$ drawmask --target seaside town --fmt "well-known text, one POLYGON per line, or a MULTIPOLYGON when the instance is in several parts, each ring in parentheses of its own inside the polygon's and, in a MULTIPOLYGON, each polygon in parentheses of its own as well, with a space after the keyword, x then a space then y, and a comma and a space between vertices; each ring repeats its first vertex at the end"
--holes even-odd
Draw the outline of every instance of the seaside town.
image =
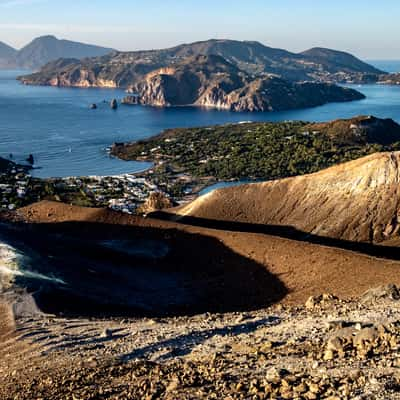
MULTIPOLYGON (((113 176, 72 177, 62 178, 40 179, 32 176, 28 167, 9 163, 10 167, 3 169, 0 174, 0 206, 2 210, 11 211, 18 208, 44 199, 60 201, 70 204, 93 207, 106 207, 129 214, 145 213, 143 206, 148 202, 152 203, 151 208, 156 209, 158 203, 160 207, 176 204, 182 201, 178 187, 182 188, 183 183, 182 176, 168 182, 157 181, 157 176, 152 169, 140 174, 128 174, 113 176)), ((191 189, 186 189, 188 195, 191 189)))

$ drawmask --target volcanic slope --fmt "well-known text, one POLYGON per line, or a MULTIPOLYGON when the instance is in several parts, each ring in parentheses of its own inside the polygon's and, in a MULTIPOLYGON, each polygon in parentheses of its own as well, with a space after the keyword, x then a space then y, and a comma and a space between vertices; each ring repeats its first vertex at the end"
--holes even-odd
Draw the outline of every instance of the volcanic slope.
MULTIPOLYGON (((297 393, 299 387, 319 389, 318 398, 350 398, 398 399, 398 392, 393 377, 397 375, 399 302, 389 298, 366 304, 364 296, 351 302, 345 301, 347 297, 358 296, 368 288, 391 282, 399 284, 399 261, 387 260, 333 248, 274 237, 269 235, 209 229, 146 218, 138 218, 105 210, 72 207, 61 203, 42 202, 19 211, 20 222, 11 227, 15 234, 25 230, 28 236, 42 242, 46 258, 53 255, 53 248, 40 233, 62 231, 53 237, 64 250, 65 262, 70 262, 74 252, 81 253, 87 241, 104 235, 113 237, 126 228, 145 227, 155 229, 172 245, 168 258, 173 265, 182 253, 187 255, 186 269, 204 272, 198 283, 206 290, 220 281, 222 291, 227 280, 236 278, 236 288, 251 287, 267 298, 276 279, 269 283, 252 274, 243 258, 258 264, 280 279, 289 291, 285 299, 298 303, 293 307, 289 304, 242 312, 224 313, 204 313, 199 315, 158 318, 125 317, 121 318, 97 318, 42 315, 16 315, 15 327, 11 333, 13 321, 6 325, 7 339, 0 338, 0 399, 134 399, 157 398, 167 399, 254 398, 254 388, 249 382, 279 382, 260 386, 260 398, 315 398, 315 392, 297 393), (335 340, 346 345, 345 354, 329 359, 326 350, 335 340), (346 339, 350 333, 367 339, 358 352, 346 339), (83 244, 81 249, 67 247, 64 240, 69 231, 83 244), (373 352, 366 354, 361 352, 370 345, 368 333, 379 332, 373 352), (308 294, 335 293, 340 299, 327 295, 308 300, 307 307, 297 304, 304 302, 308 294), (196 236, 188 249, 181 240, 187 234, 196 236), (225 274, 208 274, 217 265, 223 266, 225 274), (212 248, 205 246, 204 238, 220 243, 212 248), (276 378, 276 371, 284 371, 284 378, 276 378), (238 268, 242 269, 241 277, 237 275, 238 268), (345 389, 350 395, 343 395, 345 389)), ((82 274, 91 269, 90 283, 102 278, 109 283, 111 270, 98 275, 91 263, 71 264, 82 284, 82 274)), ((0 296, 0 334, 3 322, 10 319, 9 308, 2 305, 0 296)), ((138 279, 134 274, 116 292, 138 279)), ((150 238, 153 233, 142 231, 144 237, 150 238)), ((88 304, 83 300, 79 305, 83 310, 88 304)), ((120 270, 119 262, 114 258, 116 270, 120 270)), ((155 302, 163 303, 155 292, 155 302)), ((106 298, 115 294, 109 289, 106 298)), ((58 264, 53 273, 60 273, 58 264)), ((42 268, 40 261, 34 268, 42 268)), ((235 301, 239 293, 232 293, 235 301)))
POLYGON ((282 226, 319 237, 324 237, 355 242, 381 243, 397 237, 400 229, 399 220, 400 207, 399 178, 399 170, 400 152, 377 153, 312 174, 273 181, 244 185, 217 190, 197 199, 192 203, 173 211, 178 214, 178 218, 186 217, 204 221, 222 221, 234 224, 245 224, 249 227, 272 226, 282 226))
POLYGON ((75 227, 74 236, 86 237, 94 230, 97 236, 111 235, 124 229, 139 229, 143 239, 155 239, 161 237, 168 241, 171 251, 165 262, 174 264, 183 263, 182 267, 188 272, 192 270, 203 276, 197 283, 198 287, 210 287, 210 283, 225 292, 225 300, 220 302, 227 306, 233 304, 232 299, 239 296, 241 289, 236 291, 236 296, 229 288, 234 290, 246 283, 246 287, 259 294, 260 303, 246 306, 251 308, 259 306, 263 299, 267 303, 273 299, 269 298, 274 292, 273 301, 282 301, 292 303, 303 303, 309 296, 323 293, 334 293, 344 298, 358 296, 371 287, 392 282, 400 285, 399 261, 373 257, 352 251, 277 237, 273 235, 220 229, 212 229, 156 219, 151 217, 145 218, 136 217, 101 209, 93 209, 71 206, 60 203, 41 202, 19 210, 19 216, 23 219, 28 230, 60 230, 60 235, 67 234, 67 226, 75 227), (252 266, 257 266, 257 271, 266 270, 265 280, 254 277, 252 266), (221 267, 224 273, 213 278, 212 269, 221 267), (206 238, 209 244, 216 240, 220 245, 212 248, 204 247, 206 238), (183 239, 188 235, 196 239, 189 247, 183 239), (204 256, 209 253, 209 261, 204 256))

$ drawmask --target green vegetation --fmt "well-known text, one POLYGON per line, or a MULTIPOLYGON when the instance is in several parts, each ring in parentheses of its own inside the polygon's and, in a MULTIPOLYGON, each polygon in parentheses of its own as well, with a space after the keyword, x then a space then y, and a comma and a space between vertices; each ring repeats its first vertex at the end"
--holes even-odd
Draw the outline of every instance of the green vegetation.
POLYGON ((238 179, 271 179, 311 173, 339 163, 346 162, 376 152, 391 150, 400 150, 400 142, 385 145, 374 143, 368 143, 359 139, 352 141, 348 138, 334 137, 321 131, 313 131, 313 126, 303 122, 286 122, 282 123, 249 123, 203 128, 180 129, 168 130, 159 136, 149 140, 127 145, 114 147, 113 154, 125 159, 141 159, 161 161, 164 169, 166 164, 173 170, 188 173, 197 178, 212 176, 219 180, 238 179))

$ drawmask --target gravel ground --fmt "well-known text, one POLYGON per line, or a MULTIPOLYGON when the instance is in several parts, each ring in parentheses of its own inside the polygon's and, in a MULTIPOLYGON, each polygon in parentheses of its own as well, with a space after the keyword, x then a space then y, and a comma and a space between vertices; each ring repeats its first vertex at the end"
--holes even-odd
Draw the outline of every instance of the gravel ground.
POLYGON ((4 336, 0 349, 0 399, 252 399, 400 399, 400 305, 397 288, 385 287, 360 299, 342 301, 329 294, 311 297, 304 306, 275 306, 254 312, 217 314, 205 314, 188 317, 149 319, 71 319, 42 315, 19 317, 13 335, 4 336))

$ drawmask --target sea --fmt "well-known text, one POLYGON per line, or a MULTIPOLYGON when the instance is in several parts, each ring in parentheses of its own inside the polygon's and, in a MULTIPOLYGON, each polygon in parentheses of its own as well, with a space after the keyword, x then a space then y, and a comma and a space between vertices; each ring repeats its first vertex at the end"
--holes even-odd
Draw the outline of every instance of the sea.
MULTIPOLYGON (((251 113, 241 113, 185 107, 173 108, 160 108, 140 106, 119 106, 117 110, 112 110, 108 104, 113 98, 122 99, 125 94, 123 90, 105 89, 86 89, 27 86, 20 84, 16 77, 29 71, 0 71, 0 156, 19 162, 24 162, 31 153, 35 161, 34 176, 46 178, 51 177, 84 176, 90 175, 107 176, 138 172, 148 168, 152 165, 144 162, 124 161, 111 157, 108 152, 109 147, 115 142, 137 141, 157 134, 166 128, 203 126, 248 121, 283 121, 290 120, 325 121, 340 118, 347 118, 357 115, 374 115, 378 117, 392 118, 400 123, 400 86, 366 85, 351 85, 357 90, 365 94, 367 99, 349 103, 333 103, 314 108, 279 112, 251 113), (95 110, 90 109, 91 103, 96 103, 99 107, 95 110)), ((380 61, 371 61, 379 68, 389 72, 400 71, 400 61, 380 61)))
MULTIPOLYGON (((116 110, 110 110, 109 103, 113 98, 120 99, 125 95, 122 90, 100 89, 78 89, 24 86, 16 80, 17 76, 28 71, 0 71, 0 156, 7 158, 12 154, 12 160, 23 163, 29 154, 33 155, 36 164, 32 174, 38 177, 55 177, 101 175, 117 175, 136 172, 148 168, 152 164, 132 161, 126 162, 110 157, 107 150, 112 143, 131 141, 147 138, 167 128, 178 127, 189 127, 231 123, 245 121, 275 121, 294 120, 323 121, 339 118, 346 118, 361 114, 392 118, 400 123, 400 87, 375 85, 353 86, 367 96, 365 100, 349 103, 334 103, 315 108, 283 112, 263 113, 239 113, 191 108, 175 108, 165 109, 137 106, 121 106, 116 110), (89 109, 92 103, 96 103, 99 107, 95 110, 89 109)), ((62 285, 65 283, 55 275, 36 272, 28 255, 21 252, 8 243, 8 233, 0 224, 0 292, 12 288, 15 279, 25 279, 62 285)), ((372 61, 378 68, 390 72, 400 71, 400 61, 372 61)), ((244 182, 220 182, 199 193, 204 194, 219 187, 234 185, 244 182)))

